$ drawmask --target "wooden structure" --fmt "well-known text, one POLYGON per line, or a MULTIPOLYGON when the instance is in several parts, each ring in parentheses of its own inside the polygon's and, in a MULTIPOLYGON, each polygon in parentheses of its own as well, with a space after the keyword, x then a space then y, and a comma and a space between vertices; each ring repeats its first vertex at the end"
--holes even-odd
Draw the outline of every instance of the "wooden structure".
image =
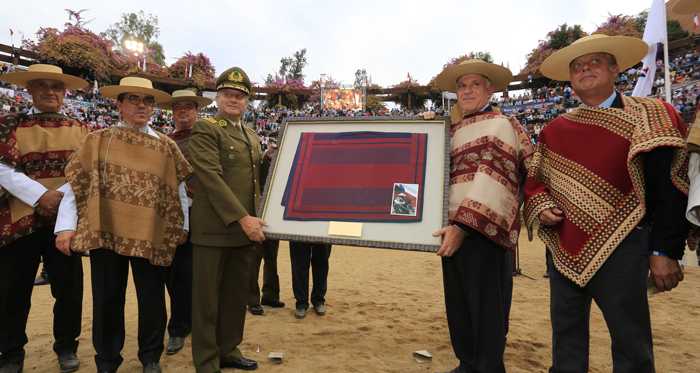
MULTIPOLYGON (((12 63, 13 65, 28 66, 37 62, 39 58, 37 53, 23 50, 6 45, 0 43, 0 62, 12 63)), ((377 89, 367 88, 367 95, 408 94, 408 106, 411 107, 411 93, 426 93, 430 91, 430 86, 418 86, 407 88, 383 88, 377 89)), ((147 74, 135 73, 130 74, 123 70, 114 69, 109 73, 113 76, 124 77, 128 75, 146 78, 154 82, 168 84, 178 86, 188 87, 188 81, 183 79, 167 78, 147 74)), ((316 91, 309 89, 292 89, 283 92, 281 89, 273 87, 254 87, 252 89, 252 93, 260 95, 263 94, 278 94, 278 103, 281 105, 282 94, 303 95, 313 95, 316 91)), ((535 74, 521 74, 513 77, 513 82, 506 88, 502 91, 505 97, 508 97, 508 91, 524 89, 524 83, 530 80, 545 77, 540 73, 535 74)), ((669 49, 673 49, 686 46, 690 46, 696 50, 700 50, 700 35, 692 35, 685 38, 670 42, 669 49)), ((214 83, 207 83, 204 89, 214 91, 215 89, 214 83)), ((679 52, 669 58, 673 58, 677 55, 684 54, 687 52, 679 52)))

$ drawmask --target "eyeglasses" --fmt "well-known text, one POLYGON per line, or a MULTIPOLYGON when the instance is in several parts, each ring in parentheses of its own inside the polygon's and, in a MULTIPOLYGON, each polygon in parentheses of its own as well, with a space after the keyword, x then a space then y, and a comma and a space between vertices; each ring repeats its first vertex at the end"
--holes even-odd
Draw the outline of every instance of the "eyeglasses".
POLYGON ((154 105, 154 103, 155 103, 153 98, 149 96, 142 98, 138 96, 134 95, 131 95, 126 97, 130 102, 130 103, 134 105, 138 105, 142 101, 144 105, 149 107, 154 105))

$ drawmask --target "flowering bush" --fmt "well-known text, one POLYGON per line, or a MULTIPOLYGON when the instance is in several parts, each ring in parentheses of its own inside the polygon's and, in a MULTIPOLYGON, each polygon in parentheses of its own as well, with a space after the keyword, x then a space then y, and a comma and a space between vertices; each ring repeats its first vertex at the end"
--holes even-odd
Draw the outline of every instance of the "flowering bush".
POLYGON ((79 69, 98 80, 104 82, 110 82, 110 72, 114 67, 115 54, 112 50, 113 42, 102 38, 78 24, 67 23, 65 30, 61 32, 54 28, 40 28, 37 34, 37 42, 26 41, 25 48, 38 53, 40 62, 50 64, 79 69))
POLYGON ((636 22, 632 16, 616 15, 609 14, 609 18, 600 26, 597 29, 593 34, 604 34, 610 36, 627 36, 631 37, 642 38, 643 34, 638 31, 636 22))
MULTIPOLYGON (((425 93, 419 93, 411 92, 411 103, 410 108, 420 108, 424 107, 425 102, 429 97, 429 95, 425 93)), ((392 94, 386 99, 393 101, 397 104, 402 108, 409 108, 408 101, 408 94, 392 94)), ((398 88, 421 87, 417 80, 411 78, 410 82, 407 80, 391 86, 393 88, 398 88)))
POLYGON ((462 56, 453 58, 445 64, 444 63, 443 67, 441 71, 447 70, 445 69, 452 67, 459 65, 462 62, 473 59, 474 58, 467 56, 469 55, 464 55, 462 56))
POLYGON ((574 25, 572 28, 565 24, 559 26, 554 30, 548 33, 545 40, 540 40, 538 45, 532 52, 527 55, 527 64, 519 74, 534 74, 539 72, 541 64, 551 55, 558 50, 572 44, 576 40, 589 34, 582 30, 580 25, 574 25))
POLYGON ((169 67, 169 76, 173 78, 182 79, 192 82, 200 91, 204 89, 207 83, 214 83, 216 79, 215 74, 215 70, 210 61, 202 52, 195 55, 188 51, 185 55, 169 67), (190 77, 190 69, 192 73, 190 77))
MULTIPOLYGON (((282 106, 291 109, 303 109, 306 104, 310 99, 311 95, 287 94, 293 89, 307 89, 303 82, 303 78, 294 79, 286 77, 282 78, 277 76, 265 83, 265 88, 276 88, 282 92, 282 106)), ((267 95, 267 103, 268 107, 274 107, 279 104, 279 97, 280 93, 272 93, 267 95)))

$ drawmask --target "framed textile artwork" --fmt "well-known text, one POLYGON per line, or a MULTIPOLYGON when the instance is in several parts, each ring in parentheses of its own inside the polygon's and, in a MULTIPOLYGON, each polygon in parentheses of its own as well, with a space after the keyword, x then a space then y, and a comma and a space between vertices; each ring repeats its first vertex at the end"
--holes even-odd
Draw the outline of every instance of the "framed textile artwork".
POLYGON ((450 121, 448 117, 440 117, 435 120, 426 121, 416 117, 322 117, 318 118, 294 118, 285 120, 278 136, 278 149, 272 161, 258 216, 271 226, 262 228, 266 238, 286 240, 437 252, 442 240, 431 235, 447 224, 449 177, 450 121))

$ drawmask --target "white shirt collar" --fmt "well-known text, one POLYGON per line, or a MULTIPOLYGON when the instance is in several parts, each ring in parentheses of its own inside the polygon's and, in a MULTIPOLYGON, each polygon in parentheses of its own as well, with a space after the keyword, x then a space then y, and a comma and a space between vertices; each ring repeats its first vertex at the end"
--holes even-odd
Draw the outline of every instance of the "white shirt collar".
POLYGON ((155 132, 149 125, 146 125, 138 129, 135 128, 129 125, 123 121, 120 122, 115 125, 118 126, 131 128, 138 131, 143 133, 148 134, 154 137, 159 137, 155 132))
MULTIPOLYGON (((39 114, 43 113, 34 107, 32 107, 27 113, 27 115, 39 114)), ((57 114, 66 115, 65 111, 62 108, 57 114)))

